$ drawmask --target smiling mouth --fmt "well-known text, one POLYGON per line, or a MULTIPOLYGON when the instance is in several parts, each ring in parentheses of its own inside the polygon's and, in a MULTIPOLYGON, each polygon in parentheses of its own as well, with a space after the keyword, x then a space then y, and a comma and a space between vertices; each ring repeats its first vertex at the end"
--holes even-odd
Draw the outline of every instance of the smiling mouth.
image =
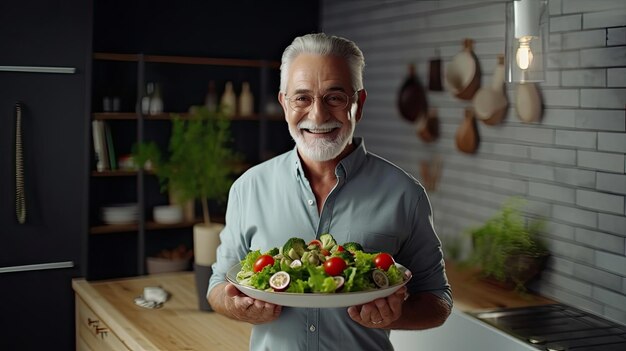
POLYGON ((332 132, 336 130, 338 128, 319 128, 313 129, 303 128, 301 129, 309 133, 316 134, 327 134, 332 132))

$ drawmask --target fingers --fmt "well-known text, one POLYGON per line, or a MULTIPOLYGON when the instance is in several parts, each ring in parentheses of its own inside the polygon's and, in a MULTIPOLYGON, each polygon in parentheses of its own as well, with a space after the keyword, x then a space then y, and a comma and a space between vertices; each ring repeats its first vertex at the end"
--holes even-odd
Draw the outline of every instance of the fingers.
POLYGON ((363 326, 371 328, 385 328, 398 319, 399 319, 402 313, 402 305, 405 299, 406 289, 404 288, 387 297, 375 300, 369 303, 358 306, 352 306, 348 308, 347 312, 352 319, 363 326))
POLYGON ((225 292, 228 297, 232 297, 240 295, 241 293, 236 287, 234 284, 229 283, 228 282, 224 288, 224 290, 225 292))
POLYGON ((242 293, 232 284, 227 284, 224 289, 226 296, 227 304, 227 308, 234 317, 242 321, 245 321, 254 324, 259 324, 272 321, 278 318, 282 310, 281 306, 276 305, 259 300, 256 300, 242 293))

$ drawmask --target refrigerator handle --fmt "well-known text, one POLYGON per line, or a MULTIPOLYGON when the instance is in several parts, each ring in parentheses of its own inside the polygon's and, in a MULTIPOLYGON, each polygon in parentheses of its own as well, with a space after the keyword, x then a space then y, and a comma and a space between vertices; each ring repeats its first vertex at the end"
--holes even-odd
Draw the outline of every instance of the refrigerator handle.
POLYGON ((15 145, 15 169, 16 203, 16 211, 17 219, 20 224, 24 224, 26 221, 26 210, 24 186, 24 171, 23 156, 22 133, 22 112, 23 106, 21 102, 16 102, 15 107, 16 126, 15 145))
POLYGON ((25 265, 4 267, 0 267, 0 273, 24 272, 25 271, 35 271, 51 269, 57 269, 70 268, 74 267, 74 261, 64 261, 62 262, 55 262, 36 264, 25 265))

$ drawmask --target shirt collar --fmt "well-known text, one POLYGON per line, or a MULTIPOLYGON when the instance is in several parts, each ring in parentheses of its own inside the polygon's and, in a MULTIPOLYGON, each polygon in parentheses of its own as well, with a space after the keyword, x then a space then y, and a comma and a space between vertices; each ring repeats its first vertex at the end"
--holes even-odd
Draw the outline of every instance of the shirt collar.
MULTIPOLYGON (((355 149, 348 155, 340 161, 334 173, 337 175, 345 174, 346 180, 360 168, 365 161, 367 152, 363 138, 359 137, 354 137, 353 142, 355 149)), ((294 177, 304 177, 304 173, 301 161, 298 155, 297 148, 296 146, 291 152, 290 158, 290 162, 293 166, 294 177)))

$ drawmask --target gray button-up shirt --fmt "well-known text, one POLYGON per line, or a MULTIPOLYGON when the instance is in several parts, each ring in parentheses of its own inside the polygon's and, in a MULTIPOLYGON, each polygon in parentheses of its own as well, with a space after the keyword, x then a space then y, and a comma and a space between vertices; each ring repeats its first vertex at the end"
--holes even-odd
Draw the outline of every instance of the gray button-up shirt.
MULTIPOLYGON (((230 191, 226 216, 226 225, 220 236, 221 241, 208 290, 225 281, 226 270, 244 258, 249 251, 259 249, 263 251, 282 246, 290 237, 301 237, 307 242, 325 233, 331 233, 338 243, 353 241, 362 244, 366 251, 383 251, 392 254, 396 261, 411 270, 414 278, 406 285, 410 293, 427 291, 439 296, 452 305, 451 293, 445 274, 440 243, 433 228, 431 206, 425 191, 416 179, 391 163, 367 151, 362 138, 354 138, 356 149, 336 166, 337 183, 325 201, 322 211, 318 213, 316 200, 295 149, 254 167, 237 179, 230 191)), ((270 323, 254 326, 250 343, 250 350, 336 350, 340 349, 361 350, 392 350, 388 330, 366 328, 351 320, 345 307, 324 309, 284 307, 279 319, 270 323)))

